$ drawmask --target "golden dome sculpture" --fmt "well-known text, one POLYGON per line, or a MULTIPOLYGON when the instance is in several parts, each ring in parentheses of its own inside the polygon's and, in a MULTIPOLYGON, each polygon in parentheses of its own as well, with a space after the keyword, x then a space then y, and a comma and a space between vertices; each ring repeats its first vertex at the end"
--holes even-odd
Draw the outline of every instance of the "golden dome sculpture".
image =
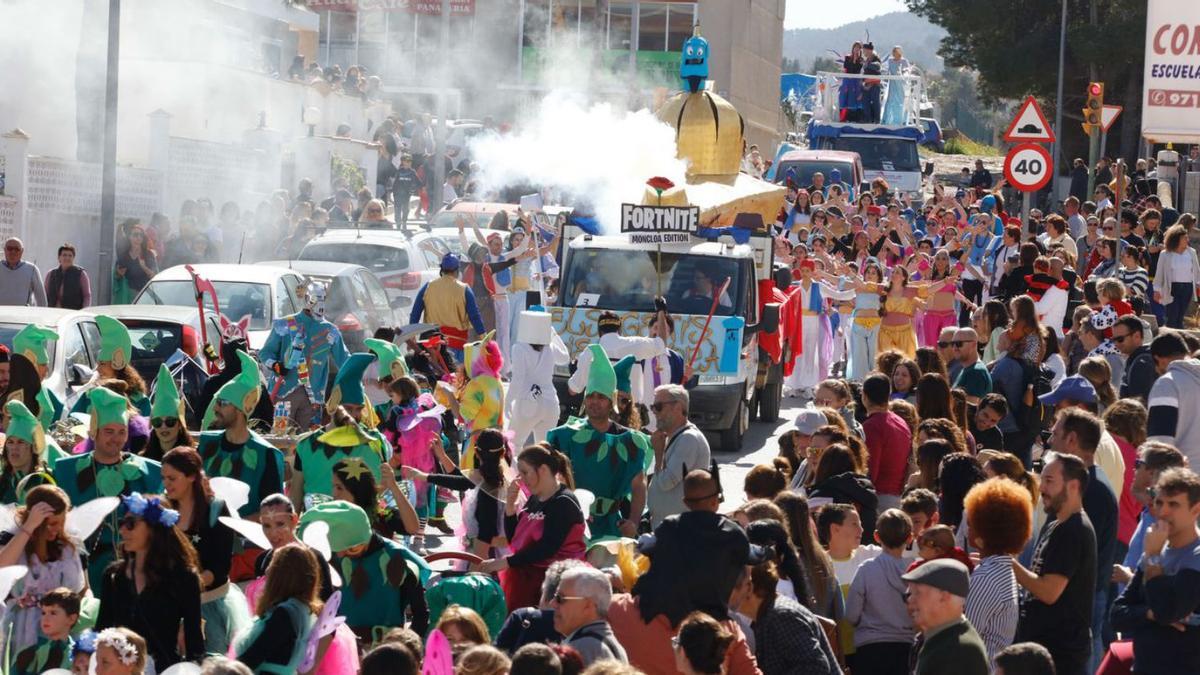
POLYGON ((733 105, 717 94, 702 90, 695 93, 681 92, 667 100, 657 112, 657 117, 674 128, 676 133, 677 157, 688 162, 687 175, 690 181, 733 177, 739 172, 742 156, 745 122, 733 105))

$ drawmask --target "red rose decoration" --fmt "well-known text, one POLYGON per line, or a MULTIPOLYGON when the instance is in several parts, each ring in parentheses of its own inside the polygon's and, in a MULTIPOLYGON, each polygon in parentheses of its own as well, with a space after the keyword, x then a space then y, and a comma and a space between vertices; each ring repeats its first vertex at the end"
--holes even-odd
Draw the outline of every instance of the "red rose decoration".
POLYGON ((648 186, 660 193, 674 187, 675 185, 670 179, 660 176, 656 176, 647 181, 648 186))

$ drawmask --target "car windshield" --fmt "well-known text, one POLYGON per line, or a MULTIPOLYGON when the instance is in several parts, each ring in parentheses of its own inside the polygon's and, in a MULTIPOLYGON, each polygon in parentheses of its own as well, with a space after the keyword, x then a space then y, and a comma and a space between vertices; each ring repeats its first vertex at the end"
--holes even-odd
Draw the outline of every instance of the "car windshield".
MULTIPOLYGON (((271 306, 271 289, 267 284, 246 282, 213 281, 219 301, 221 312, 228 317, 250 316, 249 330, 264 330, 269 328, 272 319, 271 306)), ((134 304, 145 305, 161 305, 196 306, 194 284, 190 281, 154 280, 144 288, 135 300, 134 304)), ((214 310, 207 294, 205 299, 206 309, 214 310)))
POLYGON ((132 364, 143 378, 151 382, 157 375, 158 366, 182 347, 182 327, 177 324, 139 320, 121 320, 129 330, 132 346, 132 364))
POLYGON ((456 220, 462 216, 468 217, 468 227, 472 217, 478 228, 485 229, 491 229, 508 230, 508 215, 505 211, 487 212, 478 211, 472 212, 449 210, 443 210, 434 216, 428 225, 432 228, 457 228, 456 220))
POLYGON ((831 176, 834 169, 838 170, 843 183, 852 184, 855 179, 852 163, 845 161, 782 160, 775 174, 775 182, 782 185, 785 181, 789 170, 794 170, 796 177, 793 182, 799 187, 806 187, 813 183, 812 176, 818 172, 822 173, 827 183, 831 182, 831 176))
POLYGON ((874 171, 920 172, 921 168, 916 141, 907 138, 851 136, 843 135, 836 139, 833 147, 837 150, 858 152, 864 169, 874 171))
POLYGON ((410 264, 407 250, 402 246, 391 246, 351 242, 311 242, 300 252, 299 259, 306 260, 336 262, 359 265, 376 272, 400 272, 408 270, 410 264))
MULTIPOLYGON (((0 342, 11 351, 14 337, 22 329, 28 324, 25 323, 0 323, 0 342)), ((57 344, 57 340, 50 340, 45 343, 49 358, 49 363, 53 364, 55 357, 55 348, 57 344)))
POLYGON ((735 259, 665 252, 661 254, 661 267, 656 268, 658 257, 655 251, 619 249, 585 249, 571 252, 562 306, 593 306, 598 308, 626 311, 654 312, 654 296, 663 294, 672 313, 708 315, 714 294, 726 277, 732 281, 720 298, 716 315, 742 314, 749 266, 735 259))

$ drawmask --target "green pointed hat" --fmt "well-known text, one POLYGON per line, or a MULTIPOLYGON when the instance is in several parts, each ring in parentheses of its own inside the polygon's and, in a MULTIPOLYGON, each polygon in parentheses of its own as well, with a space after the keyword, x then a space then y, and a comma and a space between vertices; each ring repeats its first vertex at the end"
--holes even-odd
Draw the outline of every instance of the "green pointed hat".
POLYGON ((615 400, 617 385, 617 375, 609 358, 603 347, 596 342, 588 346, 592 358, 590 362, 587 382, 584 393, 585 397, 593 393, 603 394, 611 400, 615 400))
POLYGON ((404 352, 399 346, 391 342, 368 337, 363 343, 378 357, 380 363, 379 370, 380 378, 390 376, 393 380, 409 375, 404 352))
POLYGON ((123 396, 104 387, 96 387, 89 392, 89 402, 90 428, 93 438, 100 427, 111 424, 128 424, 128 400, 123 396))
POLYGON ((328 538, 332 552, 340 552, 369 542, 372 534, 370 521, 365 511, 355 504, 338 500, 318 504, 305 511, 299 521, 300 534, 309 525, 315 522, 325 522, 329 525, 328 538))
POLYGON ((341 404, 364 405, 368 402, 364 391, 363 384, 366 369, 375 359, 375 355, 370 353, 354 353, 349 356, 338 371, 334 384, 326 403, 326 410, 332 413, 341 404))
POLYGON ((132 353, 132 347, 131 338, 128 330, 120 321, 104 315, 97 315, 95 319, 100 335, 100 347, 97 359, 98 362, 110 362, 113 368, 119 370, 129 365, 132 353))
POLYGON ((184 419, 184 407, 177 385, 172 376, 168 367, 164 363, 160 365, 158 376, 155 381, 151 411, 151 417, 171 418, 184 419))
POLYGON ((8 426, 5 431, 8 436, 18 438, 31 444, 39 455, 44 455, 46 445, 45 434, 39 421, 28 408, 20 400, 10 400, 5 405, 5 410, 9 416, 8 426))
POLYGON ((632 355, 627 355, 613 365, 616 381, 616 391, 628 394, 632 394, 631 375, 632 369, 637 359, 632 355))
POLYGON ((13 352, 24 356, 37 365, 47 365, 49 361, 49 356, 46 346, 46 342, 58 339, 58 334, 54 330, 32 324, 28 324, 19 331, 13 338, 13 352))
POLYGON ((215 405, 218 400, 224 400, 229 402, 249 417, 258 402, 261 391, 261 383, 262 377, 258 369, 258 365, 251 356, 242 350, 237 350, 237 356, 241 365, 241 371, 231 380, 225 383, 215 394, 205 413, 202 423, 202 429, 208 429, 215 416, 215 405))

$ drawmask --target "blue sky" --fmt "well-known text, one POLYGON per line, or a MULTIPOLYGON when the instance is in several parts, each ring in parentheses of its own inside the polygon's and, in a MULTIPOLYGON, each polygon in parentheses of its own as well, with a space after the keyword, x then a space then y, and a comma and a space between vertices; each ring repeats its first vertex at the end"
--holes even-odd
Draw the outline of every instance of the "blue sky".
POLYGON ((853 0, 843 1, 819 0, 787 0, 786 7, 785 28, 831 28, 895 11, 906 11, 906 6, 903 0, 853 0))

